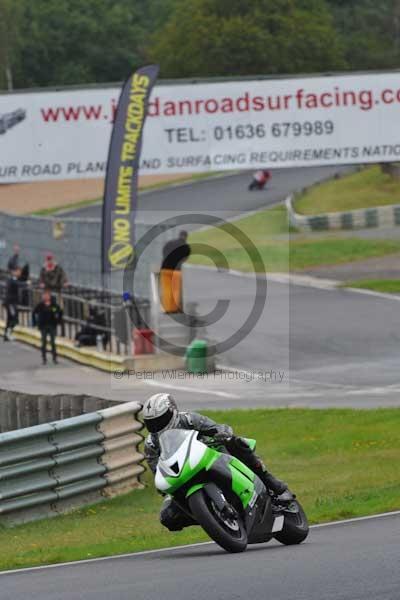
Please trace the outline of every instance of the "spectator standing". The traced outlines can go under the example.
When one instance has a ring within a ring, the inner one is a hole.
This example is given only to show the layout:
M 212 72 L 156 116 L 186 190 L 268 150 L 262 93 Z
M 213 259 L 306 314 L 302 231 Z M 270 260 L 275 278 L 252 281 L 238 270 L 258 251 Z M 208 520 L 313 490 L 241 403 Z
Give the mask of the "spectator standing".
M 30 277 L 30 268 L 28 262 L 21 268 L 21 272 L 19 278 L 20 291 L 19 296 L 19 306 L 30 306 L 30 284 L 31 286 Z
M 57 350 L 55 341 L 57 330 L 57 325 L 61 323 L 62 319 L 62 311 L 56 300 L 52 296 L 49 290 L 45 290 L 42 295 L 42 300 L 38 303 L 33 312 L 33 324 L 38 327 L 41 333 L 41 351 L 43 364 L 47 364 L 47 359 L 46 355 L 47 349 L 47 338 L 50 338 L 52 356 L 54 364 L 57 364 Z
M 39 280 L 40 286 L 50 291 L 60 293 L 63 287 L 64 287 L 68 284 L 66 275 L 64 270 L 56 261 L 53 254 L 48 253 L 45 258 L 44 266 L 42 267 Z
M 161 302 L 163 308 L 165 312 L 170 313 L 182 312 L 182 278 L 181 269 L 184 262 L 189 258 L 191 251 L 190 246 L 187 242 L 188 235 L 187 231 L 181 231 L 177 239 L 173 239 L 166 243 L 163 249 L 163 259 L 160 272 Z
M 19 278 L 21 274 L 21 269 L 15 268 L 7 281 L 6 294 L 4 302 L 7 317 L 3 340 L 8 341 L 12 340 L 12 332 L 14 328 L 18 323 L 19 286 Z
M 41 287 L 57 294 L 57 301 L 59 306 L 64 310 L 64 305 L 63 298 L 61 293 L 62 289 L 68 285 L 67 277 L 64 270 L 56 261 L 52 253 L 48 253 L 45 258 L 44 265 L 41 270 L 39 279 L 39 283 Z M 65 327 L 63 321 L 61 324 L 61 335 L 65 337 Z
M 18 267 L 19 269 L 20 253 L 20 248 L 18 244 L 14 244 L 13 249 L 13 255 L 9 258 L 7 266 L 7 268 L 10 273 L 14 272 Z

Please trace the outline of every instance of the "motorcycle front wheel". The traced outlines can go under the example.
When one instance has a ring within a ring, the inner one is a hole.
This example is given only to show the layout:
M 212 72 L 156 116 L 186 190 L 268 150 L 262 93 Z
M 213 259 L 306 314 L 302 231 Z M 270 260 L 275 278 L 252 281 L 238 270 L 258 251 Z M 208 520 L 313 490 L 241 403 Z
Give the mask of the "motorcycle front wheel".
M 246 549 L 248 541 L 246 529 L 240 516 L 236 512 L 234 515 L 221 513 L 213 502 L 201 488 L 189 498 L 189 506 L 192 513 L 199 524 L 212 539 L 225 550 L 232 553 L 242 552 Z
M 309 531 L 309 527 L 307 517 L 302 507 L 298 501 L 294 500 L 291 506 L 292 510 L 284 511 L 284 522 L 283 529 L 274 535 L 275 539 L 285 545 L 292 545 L 299 544 L 307 538 Z

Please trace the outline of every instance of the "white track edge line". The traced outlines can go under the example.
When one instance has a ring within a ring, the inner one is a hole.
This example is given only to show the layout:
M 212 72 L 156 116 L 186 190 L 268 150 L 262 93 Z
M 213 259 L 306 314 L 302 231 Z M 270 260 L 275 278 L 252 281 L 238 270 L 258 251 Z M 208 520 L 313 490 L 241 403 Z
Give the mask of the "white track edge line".
M 40 570 L 87 564 L 97 562 L 102 562 L 108 560 L 114 560 L 126 558 L 134 558 L 138 556 L 144 556 L 158 553 L 162 553 L 181 550 L 183 549 L 200 547 L 215 543 L 211 541 L 209 542 L 204 542 L 164 548 L 136 552 L 97 558 L 80 560 L 61 563 L 16 569 L 0 572 L 0 577 L 6 575 L 30 572 Z M 310 526 L 310 529 L 314 529 L 338 525 L 348 524 L 385 517 L 400 515 L 400 510 L 359 517 L 313 525 Z
M 309 527 L 313 529 L 331 526 L 345 524 L 349 524 L 357 522 L 369 520 L 386 517 L 391 516 L 400 515 L 400 509 L 395 511 L 387 512 L 383 513 L 379 513 L 375 515 L 369 515 L 360 517 L 356 517 L 342 520 L 338 521 L 334 521 L 313 525 Z
M 143 383 L 151 386 L 174 390 L 184 392 L 195 393 L 218 396 L 225 398 L 236 399 L 241 399 L 241 396 L 232 393 L 220 391 L 218 390 L 198 388 L 186 386 L 182 386 L 165 383 L 166 382 L 155 380 L 144 380 Z
M 276 272 L 266 273 L 266 276 L 261 275 L 261 278 L 267 280 L 267 282 L 306 287 L 328 291 L 334 291 L 357 294 L 400 302 L 400 295 L 398 295 L 371 290 L 353 287 L 342 287 L 343 281 L 318 278 L 308 275 L 292 274 Z M 185 269 L 191 268 L 219 273 L 236 277 L 241 277 L 255 279 L 260 276 L 256 273 L 238 271 L 238 270 L 219 269 L 216 267 L 198 264 L 186 264 Z
M 187 264 L 183 267 L 186 269 L 197 269 L 237 277 L 255 279 L 260 278 L 272 283 L 278 283 L 286 285 L 296 285 L 306 287 L 311 287 L 317 289 L 321 289 L 331 291 L 343 288 L 338 288 L 341 282 L 336 280 L 332 280 L 322 279 L 306 275 L 299 275 L 277 272 L 266 273 L 265 275 L 256 273 L 240 271 L 232 269 L 225 269 L 212 266 L 197 264 Z

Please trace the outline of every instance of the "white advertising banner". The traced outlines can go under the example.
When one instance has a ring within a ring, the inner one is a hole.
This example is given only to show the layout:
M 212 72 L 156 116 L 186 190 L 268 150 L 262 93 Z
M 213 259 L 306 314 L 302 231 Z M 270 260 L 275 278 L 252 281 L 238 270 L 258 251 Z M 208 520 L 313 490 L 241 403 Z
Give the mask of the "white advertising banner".
M 322 77 L 166 85 L 156 86 L 152 93 L 145 130 L 140 172 L 145 174 L 267 168 L 400 161 L 400 72 Z M 0 95 L 0 183 L 99 177 L 104 176 L 111 128 L 120 90 L 116 88 L 98 88 Z

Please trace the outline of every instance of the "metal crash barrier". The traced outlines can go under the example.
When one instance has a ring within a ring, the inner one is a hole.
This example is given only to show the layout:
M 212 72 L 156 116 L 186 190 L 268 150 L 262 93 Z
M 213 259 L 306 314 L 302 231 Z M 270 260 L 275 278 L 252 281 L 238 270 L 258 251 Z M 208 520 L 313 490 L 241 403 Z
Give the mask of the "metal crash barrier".
M 143 438 L 139 433 L 143 426 L 137 417 L 141 407 L 137 402 L 129 402 L 87 414 L 0 434 L 0 523 L 13 524 L 51 516 L 65 512 L 73 508 L 96 502 L 105 497 L 111 497 L 141 486 L 139 477 L 145 470 L 141 462 L 143 457 L 138 448 Z

